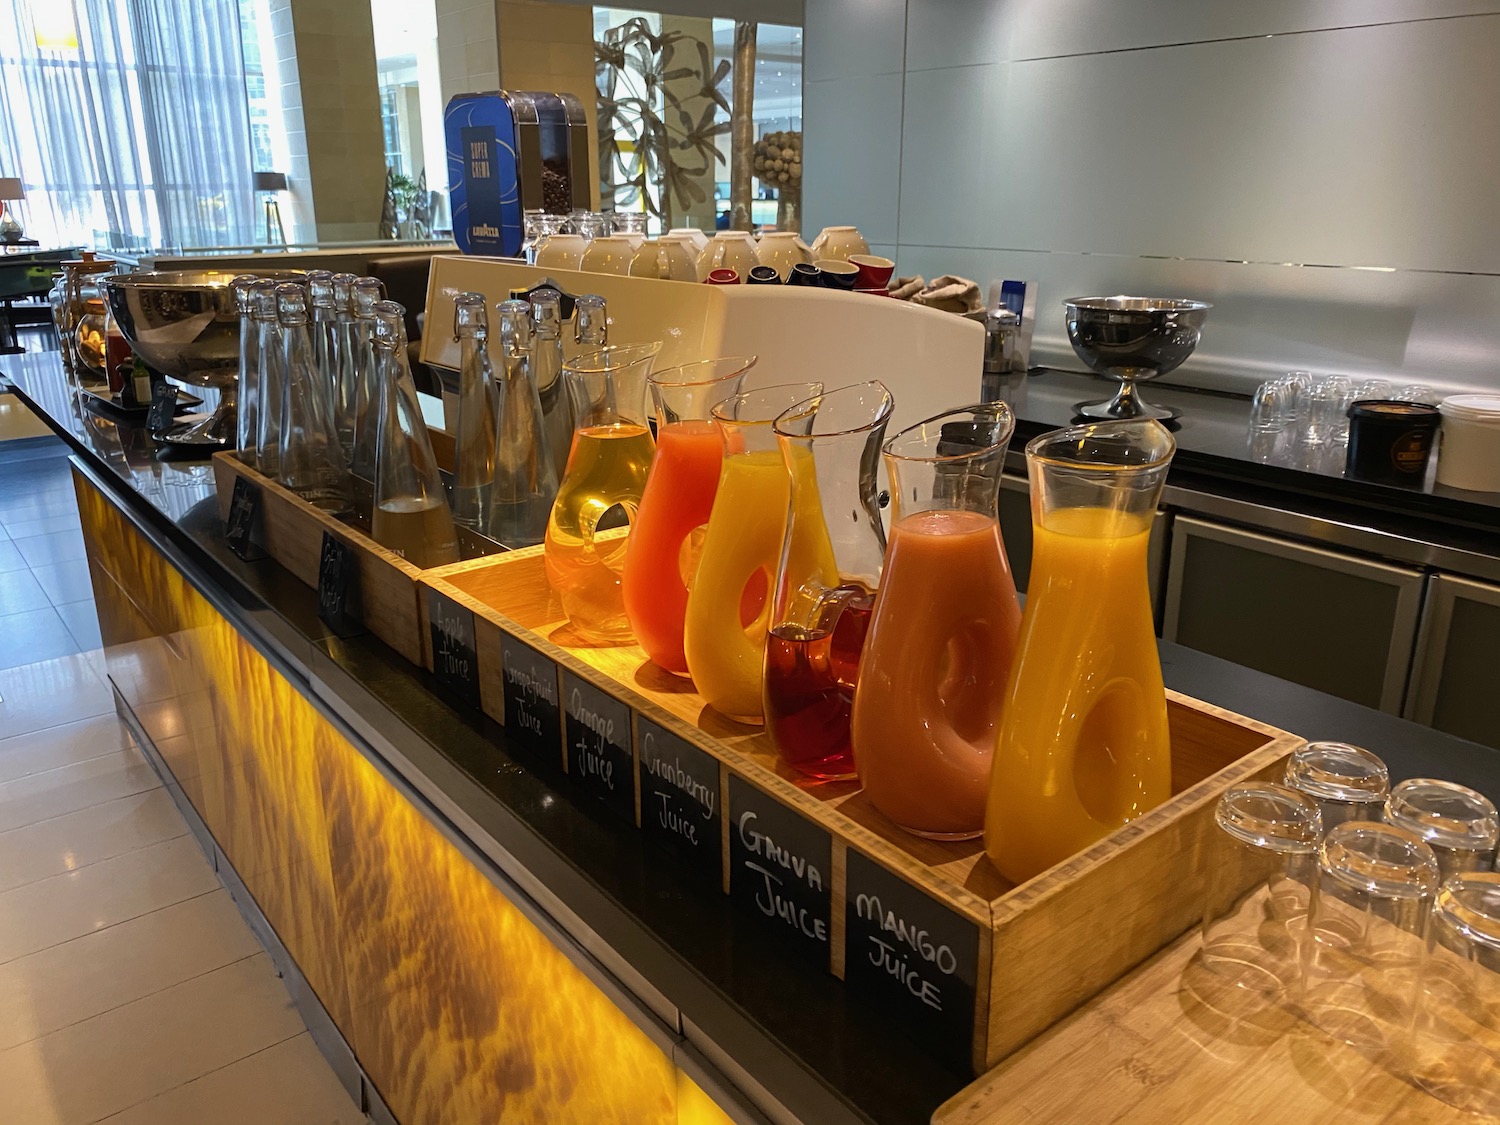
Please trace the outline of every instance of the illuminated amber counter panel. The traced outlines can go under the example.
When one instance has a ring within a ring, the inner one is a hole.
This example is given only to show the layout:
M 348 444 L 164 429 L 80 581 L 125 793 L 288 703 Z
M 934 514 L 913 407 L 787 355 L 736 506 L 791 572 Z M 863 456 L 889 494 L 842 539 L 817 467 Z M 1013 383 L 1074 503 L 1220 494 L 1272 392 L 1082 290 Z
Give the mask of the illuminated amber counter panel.
M 86 478 L 74 473 L 110 678 L 199 815 L 350 1045 L 361 1067 L 403 1125 L 496 1121 L 654 1124 L 727 1122 L 729 1118 L 672 1062 L 666 1029 L 644 1031 L 423 814 L 359 749 L 222 617 Z

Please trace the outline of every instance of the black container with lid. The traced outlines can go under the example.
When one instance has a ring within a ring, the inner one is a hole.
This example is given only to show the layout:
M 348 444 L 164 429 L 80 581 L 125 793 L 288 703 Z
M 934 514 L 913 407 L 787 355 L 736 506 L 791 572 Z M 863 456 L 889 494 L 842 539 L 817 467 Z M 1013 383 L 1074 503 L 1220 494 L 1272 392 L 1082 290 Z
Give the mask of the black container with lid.
M 1365 400 L 1352 403 L 1348 412 L 1350 422 L 1345 473 L 1349 478 L 1408 487 L 1421 488 L 1441 417 L 1438 408 L 1427 404 L 1389 400 Z

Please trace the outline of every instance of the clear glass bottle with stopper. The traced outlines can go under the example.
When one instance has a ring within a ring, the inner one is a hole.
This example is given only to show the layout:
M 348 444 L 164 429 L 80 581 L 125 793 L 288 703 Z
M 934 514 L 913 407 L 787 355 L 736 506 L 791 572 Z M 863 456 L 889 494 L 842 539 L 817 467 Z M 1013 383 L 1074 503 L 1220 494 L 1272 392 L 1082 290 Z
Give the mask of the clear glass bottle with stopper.
M 353 273 L 337 273 L 332 276 L 334 295 L 335 324 L 334 331 L 335 380 L 334 385 L 334 421 L 346 463 L 352 463 L 357 373 L 355 338 L 355 320 L 353 308 L 353 287 L 358 278 Z
M 547 444 L 552 456 L 556 476 L 561 479 L 565 472 L 575 423 L 575 412 L 562 375 L 563 366 L 561 298 L 555 289 L 541 289 L 531 295 L 533 334 L 531 349 L 531 371 L 542 407 Z
M 374 506 L 372 516 L 372 537 L 383 546 L 423 569 L 458 561 L 459 555 L 455 527 L 408 364 L 403 307 L 394 301 L 380 301 L 374 307 L 374 347 L 379 363 L 379 392 Z
M 496 436 L 498 395 L 488 344 L 488 323 L 484 295 L 477 293 L 460 293 L 455 298 L 455 336 L 460 342 L 460 382 L 458 395 L 453 497 L 453 517 L 456 523 L 483 533 L 488 519 L 490 487 L 495 475 Z
M 378 382 L 378 365 L 374 344 L 375 306 L 384 299 L 384 284 L 374 277 L 360 277 L 352 285 L 352 323 L 354 378 L 353 446 L 350 461 L 351 472 L 364 479 L 373 480 L 375 472 L 379 405 Z
M 310 337 L 306 289 L 298 283 L 278 284 L 275 293 L 282 334 L 282 415 L 280 421 L 279 482 L 311 505 L 335 516 L 352 510 L 352 484 L 343 461 L 330 415 L 330 405 L 324 384 L 313 364 L 313 350 Z
M 508 547 L 518 548 L 542 542 L 559 483 L 545 430 L 542 407 L 531 373 L 531 306 L 524 301 L 510 300 L 497 305 L 501 340 L 502 368 L 499 380 L 498 426 L 487 535 Z
M 281 421 L 283 402 L 283 353 L 281 329 L 277 310 L 276 281 L 259 280 L 251 288 L 251 309 L 256 331 L 257 353 L 256 397 L 258 413 L 256 421 L 255 462 L 259 473 L 274 479 L 279 478 L 280 464 Z
M 235 277 L 231 283 L 239 316 L 238 412 L 237 417 L 236 449 L 240 451 L 242 460 L 254 467 L 256 463 L 256 450 L 258 431 L 258 375 L 259 371 L 258 348 L 259 328 L 254 318 L 254 286 L 258 279 L 255 275 L 246 274 Z

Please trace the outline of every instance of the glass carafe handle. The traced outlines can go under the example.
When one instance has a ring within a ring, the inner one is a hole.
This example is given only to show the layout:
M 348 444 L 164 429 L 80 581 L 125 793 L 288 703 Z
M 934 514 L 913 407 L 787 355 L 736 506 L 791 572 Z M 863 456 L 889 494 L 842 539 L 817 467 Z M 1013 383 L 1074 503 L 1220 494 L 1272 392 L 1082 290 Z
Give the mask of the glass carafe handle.
M 627 527 L 634 523 L 639 507 L 639 496 L 614 499 L 603 497 L 586 501 L 579 511 L 579 529 L 585 551 L 591 552 L 595 551 L 596 538 L 605 515 L 616 508 L 623 509 Z M 620 543 L 622 557 L 626 539 L 622 537 Z

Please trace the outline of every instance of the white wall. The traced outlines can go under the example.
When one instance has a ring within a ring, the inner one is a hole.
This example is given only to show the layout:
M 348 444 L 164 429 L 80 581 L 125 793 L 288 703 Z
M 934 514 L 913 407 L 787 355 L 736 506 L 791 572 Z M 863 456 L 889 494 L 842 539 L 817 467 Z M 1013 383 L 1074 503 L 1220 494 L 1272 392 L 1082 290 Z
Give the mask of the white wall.
M 1500 2 L 1445 0 L 806 0 L 804 221 L 810 233 L 831 222 L 854 222 L 908 274 L 1027 278 L 1041 283 L 1036 360 L 1079 367 L 1062 334 L 1061 299 L 1072 295 L 1123 291 L 1197 297 L 1215 302 L 1199 352 L 1184 370 L 1194 381 L 1245 389 L 1271 372 L 1296 367 L 1427 382 L 1447 389 L 1500 385 L 1500 127 Z

